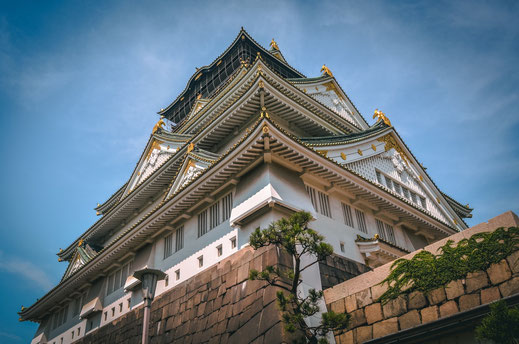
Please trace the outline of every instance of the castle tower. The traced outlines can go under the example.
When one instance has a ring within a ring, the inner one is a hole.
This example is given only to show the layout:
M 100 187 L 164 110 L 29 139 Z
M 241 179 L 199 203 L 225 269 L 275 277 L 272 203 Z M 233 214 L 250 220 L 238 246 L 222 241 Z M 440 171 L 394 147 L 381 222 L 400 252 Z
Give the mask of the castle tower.
M 312 227 L 323 235 L 334 248 L 336 260 L 342 262 L 334 266 L 319 265 L 305 281 L 310 287 L 327 288 L 354 275 L 385 263 L 466 228 L 463 218 L 470 217 L 471 209 L 457 202 L 439 190 L 399 135 L 385 114 L 378 110 L 373 114 L 374 124 L 370 125 L 355 107 L 328 67 L 323 65 L 320 76 L 308 78 L 287 63 L 276 42 L 272 40 L 270 49 L 263 48 L 242 29 L 231 45 L 210 64 L 197 70 L 177 99 L 158 113 L 163 117 L 151 131 L 149 140 L 130 178 L 108 200 L 94 208 L 100 218 L 66 248 L 58 253 L 59 261 L 69 263 L 61 282 L 32 305 L 19 313 L 22 321 L 37 321 L 40 325 L 32 343 L 72 343 L 101 332 L 104 326 L 117 326 L 117 319 L 130 319 L 142 304 L 140 281 L 133 277 L 133 272 L 147 266 L 162 270 L 168 276 L 157 285 L 156 302 L 160 309 L 161 295 L 178 295 L 179 310 L 168 315 L 176 325 L 159 321 L 151 333 L 164 333 L 170 328 L 174 340 L 175 327 L 188 326 L 185 335 L 194 335 L 205 316 L 199 307 L 178 321 L 184 301 L 189 307 L 190 283 L 201 286 L 207 274 L 235 257 L 245 257 L 251 232 L 295 211 L 306 210 L 314 216 Z M 226 333 L 229 341 L 240 329 Z M 239 273 L 223 267 L 225 274 Z M 208 276 L 207 287 L 211 295 L 211 280 Z

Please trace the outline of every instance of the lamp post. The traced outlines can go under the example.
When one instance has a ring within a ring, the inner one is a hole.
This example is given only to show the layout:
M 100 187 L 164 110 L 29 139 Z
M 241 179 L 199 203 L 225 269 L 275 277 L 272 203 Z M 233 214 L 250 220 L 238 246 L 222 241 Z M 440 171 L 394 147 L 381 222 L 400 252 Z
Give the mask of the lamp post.
M 156 269 L 151 269 L 146 267 L 142 269 L 135 272 L 133 276 L 138 279 L 142 282 L 142 290 L 144 306 L 143 323 L 142 340 L 142 344 L 148 344 L 149 336 L 148 336 L 150 313 L 151 304 L 154 298 L 157 282 L 157 281 L 165 278 L 166 274 L 160 270 Z

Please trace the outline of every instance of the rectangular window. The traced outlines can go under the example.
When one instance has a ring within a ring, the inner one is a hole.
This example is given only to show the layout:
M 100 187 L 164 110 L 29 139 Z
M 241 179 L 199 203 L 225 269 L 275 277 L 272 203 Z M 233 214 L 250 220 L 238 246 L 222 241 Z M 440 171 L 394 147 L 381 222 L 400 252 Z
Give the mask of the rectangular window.
M 342 203 L 341 202 L 343 211 L 344 219 L 344 223 L 348 226 L 352 227 L 353 228 L 354 226 L 351 208 L 350 205 L 349 205 Z
M 380 238 L 385 241 L 387 240 L 386 238 L 386 234 L 383 222 L 377 219 L 376 220 L 377 231 Z
M 396 192 L 397 193 L 401 195 L 402 194 L 402 190 L 400 184 L 399 184 L 395 182 L 392 184 L 394 184 L 394 188 Z
M 417 197 L 416 193 L 412 192 L 410 192 L 412 201 L 414 202 L 412 203 L 418 203 Z
M 386 184 L 389 189 L 393 189 L 392 180 L 386 176 L 385 175 Z
M 182 249 L 184 244 L 184 226 L 179 226 L 181 227 L 177 228 L 175 235 L 175 252 L 176 252 Z
M 330 206 L 329 197 L 327 194 L 323 193 L 320 191 L 318 191 L 319 202 L 320 212 L 323 215 L 331 218 L 331 211 Z
M 201 257 L 198 257 L 198 260 L 199 268 L 203 267 L 203 256 L 199 256 Z
M 121 281 L 121 269 L 118 269 L 115 274 L 115 278 L 114 285 L 115 285 L 114 289 L 116 290 L 120 288 L 122 286 Z
M 229 193 L 229 194 L 222 198 L 222 221 L 224 221 L 230 218 L 231 214 L 233 198 L 232 197 L 232 193 Z
M 127 264 L 122 268 L 121 273 L 121 280 L 120 287 L 123 287 L 125 285 L 127 277 L 128 277 L 129 273 L 129 269 L 130 265 L 128 264 Z
M 307 193 L 309 194 L 312 205 L 316 211 L 318 211 L 317 202 L 316 191 L 314 188 L 307 186 L 306 187 Z
M 394 231 L 393 226 L 383 222 L 381 220 L 377 219 L 376 218 L 376 222 L 378 233 L 381 239 L 385 241 L 396 245 L 396 239 Z
M 340 248 L 341 252 L 343 252 L 344 254 L 345 250 L 345 246 L 343 242 L 340 242 Z
M 396 245 L 396 240 L 394 232 L 393 226 L 390 225 L 386 223 L 385 226 L 387 236 L 387 240 L 391 243 Z
M 376 177 L 379 184 L 383 184 L 383 182 L 381 174 L 379 171 L 376 171 Z
M 205 210 L 199 214 L 198 217 L 198 237 L 200 237 L 207 233 L 207 210 Z
M 236 248 L 236 243 L 237 245 L 236 241 L 236 237 L 234 237 L 230 239 L 231 243 L 231 247 L 232 249 Z
M 172 255 L 173 237 L 171 233 L 164 238 L 164 255 L 163 259 L 165 259 Z
M 114 290 L 114 284 L 115 274 L 113 273 L 109 275 L 108 280 L 107 291 L 107 295 L 111 294 Z
M 209 229 L 212 229 L 219 225 L 220 221 L 219 212 L 219 202 L 214 203 L 209 209 Z
M 409 191 L 407 188 L 403 187 L 402 186 L 403 193 L 405 198 L 409 199 L 410 198 Z
M 362 210 L 355 209 L 355 211 L 357 222 L 358 227 L 357 229 L 367 234 L 367 229 L 364 212 L 360 211 Z
M 216 249 L 217 249 L 217 255 L 218 257 L 222 256 L 223 252 L 223 250 L 222 245 L 218 245 Z
M 127 277 L 131 274 L 132 263 L 131 261 L 125 265 L 112 273 L 108 276 L 107 287 L 107 295 L 108 295 L 123 287 L 126 281 Z
M 180 270 L 176 270 L 175 273 L 175 279 L 178 280 L 180 279 Z
M 420 197 L 421 206 L 425 209 L 427 209 L 426 203 L 426 199 L 424 197 Z
M 74 300 L 73 316 L 77 316 L 79 314 L 80 310 L 81 302 L 81 298 L 79 297 Z

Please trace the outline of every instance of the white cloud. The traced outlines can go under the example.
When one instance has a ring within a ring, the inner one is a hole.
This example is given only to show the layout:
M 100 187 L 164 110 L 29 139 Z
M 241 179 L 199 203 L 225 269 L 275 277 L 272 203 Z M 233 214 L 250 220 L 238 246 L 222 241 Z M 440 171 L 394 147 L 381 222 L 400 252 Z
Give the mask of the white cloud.
M 0 338 L 2 337 L 7 338 L 11 340 L 22 341 L 22 338 L 13 334 L 8 333 L 4 332 L 0 332 Z
M 52 288 L 54 284 L 43 270 L 39 267 L 35 265 L 31 262 L 23 260 L 17 257 L 9 257 L 4 255 L 2 251 L 0 251 L 0 270 L 3 271 L 20 276 L 29 281 L 33 282 L 40 288 L 44 290 L 48 290 Z

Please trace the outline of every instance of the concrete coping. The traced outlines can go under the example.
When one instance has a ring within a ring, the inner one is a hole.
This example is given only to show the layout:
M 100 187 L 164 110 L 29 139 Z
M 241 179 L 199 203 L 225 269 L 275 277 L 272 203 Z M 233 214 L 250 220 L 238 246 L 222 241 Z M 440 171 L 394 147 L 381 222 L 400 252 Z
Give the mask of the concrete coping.
M 324 291 L 324 296 L 326 304 L 330 304 L 336 301 L 376 285 L 382 281 L 389 275 L 393 262 L 390 262 L 371 271 L 353 278 Z M 519 227 L 519 217 L 511 211 L 507 211 L 485 222 L 479 224 L 465 230 L 440 240 L 421 249 L 412 252 L 400 258 L 410 259 L 420 251 L 425 250 L 437 254 L 439 248 L 445 244 L 449 239 L 456 243 L 465 238 L 469 238 L 475 234 L 482 232 L 491 232 L 500 227 Z

